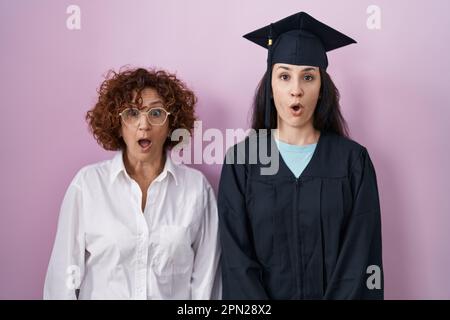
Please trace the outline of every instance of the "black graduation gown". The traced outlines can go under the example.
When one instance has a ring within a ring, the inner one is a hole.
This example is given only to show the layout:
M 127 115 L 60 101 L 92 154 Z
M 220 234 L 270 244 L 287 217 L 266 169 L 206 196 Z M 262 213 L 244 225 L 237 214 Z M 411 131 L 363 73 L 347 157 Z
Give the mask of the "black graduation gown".
M 222 248 L 223 299 L 383 299 L 382 253 L 380 208 L 375 171 L 366 148 L 351 140 L 334 134 L 322 132 L 311 160 L 299 178 L 295 177 L 279 155 L 279 169 L 276 175 L 261 175 L 262 163 L 250 164 L 247 157 L 244 164 L 223 164 L 218 196 L 219 224 Z M 369 266 L 377 266 L 380 288 L 369 289 L 367 281 L 374 271 Z M 249 137 L 244 142 L 248 154 Z M 232 148 L 237 153 L 237 144 Z

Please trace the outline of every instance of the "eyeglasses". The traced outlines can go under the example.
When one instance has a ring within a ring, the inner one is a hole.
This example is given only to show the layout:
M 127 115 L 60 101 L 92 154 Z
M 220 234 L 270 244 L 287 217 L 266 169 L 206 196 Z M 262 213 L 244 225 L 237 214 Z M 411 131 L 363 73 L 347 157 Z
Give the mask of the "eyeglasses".
M 119 114 L 125 124 L 133 126 L 138 126 L 140 118 L 142 113 L 146 114 L 148 120 L 151 125 L 158 126 L 164 125 L 168 117 L 171 113 L 167 111 L 162 107 L 155 107 L 150 109 L 146 111 L 141 111 L 136 107 L 138 106 L 128 105 L 128 107 Z

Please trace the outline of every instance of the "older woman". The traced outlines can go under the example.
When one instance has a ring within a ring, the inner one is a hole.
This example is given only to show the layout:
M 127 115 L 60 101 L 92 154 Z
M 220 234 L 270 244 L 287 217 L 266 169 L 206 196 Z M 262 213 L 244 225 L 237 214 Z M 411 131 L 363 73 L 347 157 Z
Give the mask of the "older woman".
M 146 70 L 142 68 L 109 73 L 99 90 L 99 100 L 86 117 L 95 138 L 105 150 L 119 150 L 113 159 L 84 167 L 78 172 L 68 188 L 61 207 L 58 228 L 45 282 L 44 299 L 206 299 L 217 298 L 220 293 L 220 283 L 217 276 L 219 258 L 218 225 L 216 201 L 211 186 L 199 171 L 172 162 L 167 151 L 177 143 L 170 139 L 170 132 L 177 128 L 192 130 L 195 118 L 194 114 L 195 96 L 177 77 L 164 71 Z

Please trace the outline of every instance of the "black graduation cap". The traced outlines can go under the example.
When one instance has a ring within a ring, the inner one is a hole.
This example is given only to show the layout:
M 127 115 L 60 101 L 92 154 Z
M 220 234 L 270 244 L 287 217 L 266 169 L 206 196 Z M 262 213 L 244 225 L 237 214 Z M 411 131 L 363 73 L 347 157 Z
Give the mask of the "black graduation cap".
M 267 103 L 265 119 L 265 127 L 270 130 L 270 119 L 271 103 L 270 99 L 271 87 L 271 71 L 273 64 L 280 63 L 315 66 L 326 70 L 328 63 L 326 52 L 357 42 L 351 38 L 319 21 L 304 12 L 299 12 L 269 25 L 244 35 L 245 38 L 267 49 L 268 49 L 267 72 L 268 70 L 267 93 Z

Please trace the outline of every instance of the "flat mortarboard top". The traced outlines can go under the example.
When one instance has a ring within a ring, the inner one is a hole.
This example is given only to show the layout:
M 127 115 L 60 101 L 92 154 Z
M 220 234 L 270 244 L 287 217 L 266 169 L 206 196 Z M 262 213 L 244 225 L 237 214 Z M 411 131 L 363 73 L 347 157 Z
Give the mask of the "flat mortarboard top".
M 299 12 L 269 25 L 244 35 L 243 37 L 267 49 L 268 49 L 267 69 L 268 75 L 266 86 L 266 99 L 267 103 L 265 115 L 265 127 L 270 130 L 272 103 L 270 98 L 271 90 L 271 72 L 273 64 L 278 63 L 283 63 L 296 65 L 315 66 L 325 70 L 328 66 L 327 52 L 356 42 L 356 41 L 340 32 L 315 19 L 305 12 Z
M 356 41 L 340 32 L 315 19 L 305 12 L 299 12 L 269 25 L 244 35 L 245 38 L 271 51 L 271 58 L 270 65 L 277 63 L 285 63 L 289 64 L 314 66 L 326 69 L 328 65 L 326 52 L 357 42 Z

